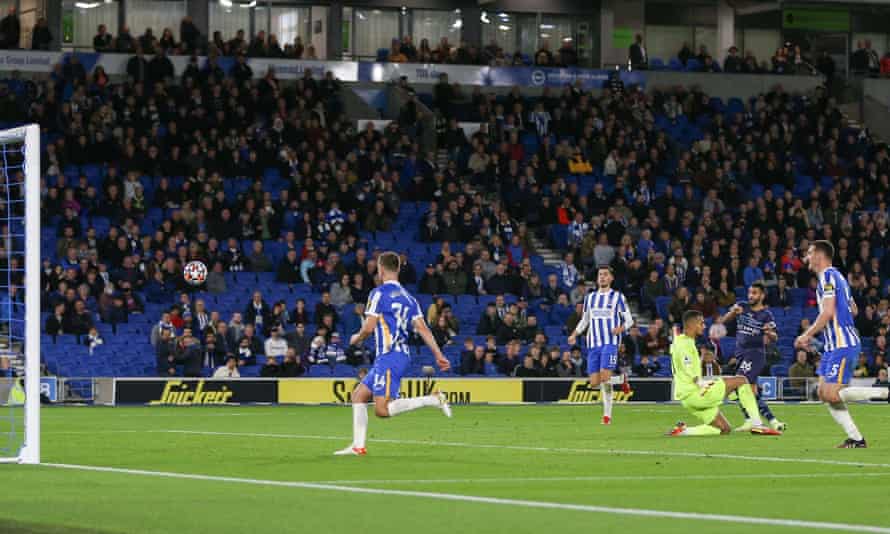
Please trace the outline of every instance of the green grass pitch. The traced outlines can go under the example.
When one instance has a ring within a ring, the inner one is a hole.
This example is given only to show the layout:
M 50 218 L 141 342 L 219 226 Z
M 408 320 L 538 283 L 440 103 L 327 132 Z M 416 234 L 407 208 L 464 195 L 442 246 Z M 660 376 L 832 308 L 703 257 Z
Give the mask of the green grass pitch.
M 0 465 L 0 532 L 59 533 L 242 533 L 247 532 L 404 533 L 679 532 L 805 532 L 814 528 L 799 524 L 758 526 L 734 520 L 648 516 L 643 512 L 620 515 L 616 509 L 686 512 L 841 524 L 860 531 L 890 532 L 886 501 L 890 478 L 890 407 L 879 405 L 852 406 L 852 413 L 872 447 L 866 450 L 834 450 L 844 436 L 821 405 L 776 406 L 776 413 L 790 425 L 784 437 L 737 435 L 708 438 L 667 438 L 661 434 L 684 415 L 680 407 L 667 405 L 618 406 L 612 427 L 600 426 L 600 406 L 455 406 L 455 418 L 446 420 L 438 410 L 423 410 L 384 421 L 371 417 L 367 458 L 331 456 L 351 439 L 351 411 L 341 407 L 103 408 L 52 408 L 43 410 L 43 462 L 255 480 L 172 478 L 128 472 L 98 472 L 47 466 Z M 349 493 L 327 485 L 428 493 L 436 495 Z M 552 503 L 606 507 L 566 509 L 535 507 L 528 503 Z M 507 502 L 471 502 L 442 494 L 511 499 Z M 326 486 L 275 485 L 268 481 L 317 482 Z M 726 406 L 724 411 L 735 424 L 741 421 L 737 406 Z

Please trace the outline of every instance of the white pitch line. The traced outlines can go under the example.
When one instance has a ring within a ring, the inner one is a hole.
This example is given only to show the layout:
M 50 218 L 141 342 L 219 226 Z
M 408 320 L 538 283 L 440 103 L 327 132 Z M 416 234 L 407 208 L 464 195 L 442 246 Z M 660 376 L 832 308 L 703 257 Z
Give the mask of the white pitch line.
M 537 509 L 546 509 L 655 518 L 667 518 L 711 522 L 715 522 L 845 531 L 890 534 L 890 528 L 870 525 L 742 516 L 631 508 L 612 507 L 490 497 L 445 493 L 355 487 L 341 485 L 306 482 L 269 480 L 144 470 L 67 464 L 40 464 L 48 467 L 75 470 L 177 479 L 235 483 L 263 486 L 283 487 L 362 494 L 394 496 L 446 501 L 475 503 Z
M 771 479 L 802 479 L 888 477 L 890 472 L 868 473 L 819 473 L 785 474 L 762 473 L 758 474 L 721 474 L 716 477 L 712 475 L 668 475 L 588 476 L 566 477 L 520 477 L 445 479 L 411 479 L 323 480 L 311 482 L 323 484 L 438 484 L 456 484 L 532 482 L 577 482 L 628 481 L 688 480 L 756 479 L 762 481 L 767 481 Z
M 890 468 L 890 463 L 871 463 L 855 461 L 744 455 L 724 453 L 702 453 L 678 451 L 665 451 L 610 449 L 555 448 L 531 446 L 491 444 L 480 444 L 457 442 L 387 439 L 368 439 L 368 442 L 393 444 L 435 446 L 481 449 L 495 449 L 534 452 L 590 454 L 616 456 L 624 455 L 721 459 L 783 463 L 795 463 L 825 465 Z M 348 442 L 349 438 L 332 436 L 262 433 L 248 433 L 182 430 L 159 430 L 147 432 L 230 437 L 246 437 L 338 441 Z M 756 439 L 770 439 L 763 437 Z

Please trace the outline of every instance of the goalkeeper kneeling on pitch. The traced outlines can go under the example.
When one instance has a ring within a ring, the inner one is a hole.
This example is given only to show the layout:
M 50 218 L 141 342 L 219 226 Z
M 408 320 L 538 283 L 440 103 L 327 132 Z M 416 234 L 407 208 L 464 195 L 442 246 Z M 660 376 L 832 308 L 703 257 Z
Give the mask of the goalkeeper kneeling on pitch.
M 717 378 L 706 380 L 702 378 L 702 366 L 695 340 L 704 333 L 705 325 L 703 314 L 697 311 L 687 311 L 683 316 L 683 332 L 676 336 L 670 348 L 674 385 L 674 400 L 680 401 L 682 405 L 704 424 L 690 427 L 680 421 L 667 435 L 674 436 L 700 436 L 726 434 L 731 433 L 732 427 L 720 411 L 720 407 L 727 395 L 734 391 L 738 394 L 739 401 L 749 414 L 755 414 L 752 423 L 751 434 L 780 435 L 781 433 L 763 425 L 759 417 L 756 399 L 744 376 Z

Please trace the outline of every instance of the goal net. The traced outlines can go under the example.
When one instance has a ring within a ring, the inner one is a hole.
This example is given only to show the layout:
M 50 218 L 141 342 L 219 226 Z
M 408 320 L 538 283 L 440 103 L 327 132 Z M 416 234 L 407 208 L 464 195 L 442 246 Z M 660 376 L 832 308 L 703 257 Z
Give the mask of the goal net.
M 41 172 L 40 163 L 40 132 L 37 124 L 0 131 L 0 463 L 40 463 L 40 349 L 41 251 L 40 212 Z

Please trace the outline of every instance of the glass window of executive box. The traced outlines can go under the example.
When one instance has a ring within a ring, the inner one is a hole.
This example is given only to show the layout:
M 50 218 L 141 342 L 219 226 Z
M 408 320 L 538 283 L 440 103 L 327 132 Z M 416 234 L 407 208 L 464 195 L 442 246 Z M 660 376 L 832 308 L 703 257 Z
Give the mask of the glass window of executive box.
M 164 29 L 170 28 L 177 42 L 181 39 L 180 32 L 180 27 L 182 20 L 187 14 L 187 0 L 127 0 L 126 7 L 126 20 L 132 36 L 137 38 L 145 33 L 146 29 L 151 28 L 154 36 L 160 39 Z
M 97 34 L 99 25 L 105 25 L 107 32 L 115 37 L 118 31 L 119 13 L 120 3 L 116 0 L 109 2 L 77 2 L 73 0 L 64 0 L 63 5 L 62 46 L 78 49 L 93 50 L 93 39 Z M 5 9 L 0 1 L 0 9 Z

